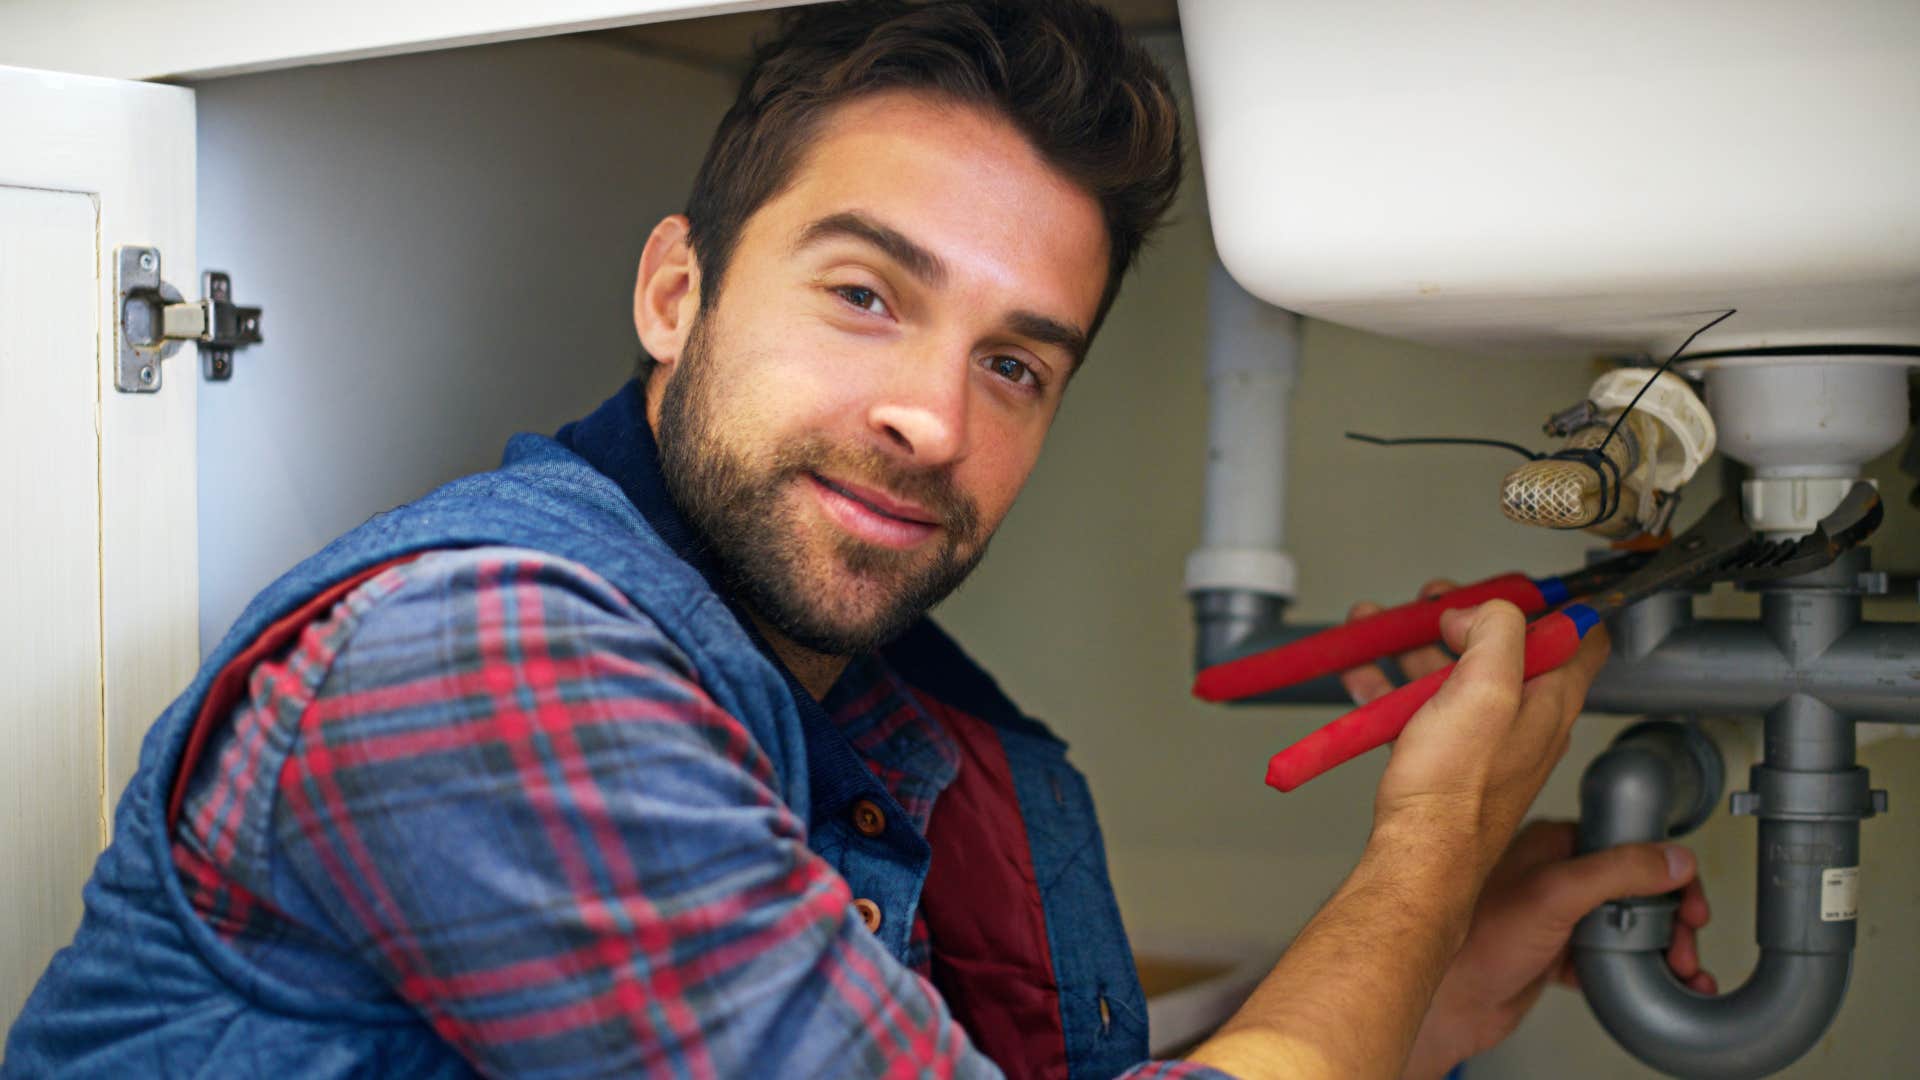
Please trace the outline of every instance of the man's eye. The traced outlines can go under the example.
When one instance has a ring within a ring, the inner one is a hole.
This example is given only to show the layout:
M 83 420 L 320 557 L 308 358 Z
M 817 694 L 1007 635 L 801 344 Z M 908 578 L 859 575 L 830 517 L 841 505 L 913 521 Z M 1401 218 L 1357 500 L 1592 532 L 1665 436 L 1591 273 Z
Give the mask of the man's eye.
M 988 358 L 987 366 L 996 374 L 1013 382 L 1035 387 L 1039 386 L 1039 379 L 1030 366 L 1025 362 L 1010 356 L 1001 355 Z
M 886 314 L 888 309 L 875 290 L 859 286 L 838 286 L 831 290 L 853 306 L 874 314 Z

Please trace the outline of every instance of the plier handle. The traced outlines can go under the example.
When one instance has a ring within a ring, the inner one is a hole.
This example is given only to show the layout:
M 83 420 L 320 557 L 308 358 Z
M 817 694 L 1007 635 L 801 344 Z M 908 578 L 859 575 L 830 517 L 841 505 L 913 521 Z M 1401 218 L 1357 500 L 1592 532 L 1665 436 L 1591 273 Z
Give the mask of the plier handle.
M 1648 554 L 1637 552 L 1616 557 L 1569 574 L 1536 579 L 1514 571 L 1462 586 L 1428 598 L 1384 610 L 1277 647 L 1206 668 L 1199 673 L 1191 692 L 1209 702 L 1237 701 L 1343 671 L 1440 641 L 1440 618 L 1446 610 L 1475 607 L 1496 598 L 1512 603 L 1530 618 L 1620 580 L 1647 563 Z

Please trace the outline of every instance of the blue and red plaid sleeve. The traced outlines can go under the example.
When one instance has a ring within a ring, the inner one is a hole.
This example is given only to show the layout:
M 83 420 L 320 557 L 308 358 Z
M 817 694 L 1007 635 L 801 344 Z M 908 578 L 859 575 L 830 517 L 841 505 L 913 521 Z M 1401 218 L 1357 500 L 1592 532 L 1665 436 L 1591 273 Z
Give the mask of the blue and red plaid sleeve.
M 530 552 L 484 549 L 433 554 L 365 584 L 272 675 L 312 693 L 299 707 L 261 710 L 259 749 L 228 754 L 241 762 L 277 759 L 276 739 L 285 741 L 268 833 L 275 872 L 247 879 L 239 920 L 316 912 L 337 950 L 373 971 L 483 1074 L 502 1076 L 652 1075 L 994 1075 L 926 980 L 892 958 L 859 921 L 846 883 L 806 846 L 804 825 L 774 793 L 769 763 L 745 728 L 701 691 L 690 663 L 645 615 L 585 568 Z M 244 830 L 235 810 L 222 817 L 202 792 L 198 849 L 223 865 L 220 826 Z M 1218 1075 L 1176 1062 L 1141 1066 L 1141 1076 Z

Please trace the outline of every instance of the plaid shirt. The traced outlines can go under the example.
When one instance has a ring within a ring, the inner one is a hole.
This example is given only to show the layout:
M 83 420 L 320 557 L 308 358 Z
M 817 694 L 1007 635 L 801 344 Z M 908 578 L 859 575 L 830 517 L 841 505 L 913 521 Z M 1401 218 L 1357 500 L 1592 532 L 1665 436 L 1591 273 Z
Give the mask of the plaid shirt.
M 905 968 L 865 932 L 846 882 L 807 847 L 805 826 L 774 793 L 771 766 L 745 728 L 706 696 L 687 658 L 614 588 L 585 568 L 532 551 L 486 549 L 440 552 L 380 572 L 303 630 L 291 651 L 252 670 L 246 697 L 195 766 L 173 844 L 174 862 L 198 913 L 261 970 L 345 1001 L 401 997 L 479 1071 L 490 1075 L 681 1074 L 994 1075 L 927 980 L 931 944 L 917 914 Z M 876 657 L 855 662 L 823 704 L 923 834 L 936 799 L 959 765 L 955 744 Z M 1219 1076 L 1200 1065 L 1145 1062 L 1128 1076 Z

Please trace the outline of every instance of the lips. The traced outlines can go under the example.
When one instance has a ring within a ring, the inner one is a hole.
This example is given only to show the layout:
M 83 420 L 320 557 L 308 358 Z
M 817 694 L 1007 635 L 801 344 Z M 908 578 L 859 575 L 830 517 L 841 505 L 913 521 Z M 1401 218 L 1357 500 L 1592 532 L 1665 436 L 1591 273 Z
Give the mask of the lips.
M 815 473 L 807 473 L 809 484 L 826 513 L 847 533 L 872 545 L 900 550 L 916 548 L 937 532 L 939 527 L 931 512 L 914 504 L 901 502 L 871 489 L 828 480 Z
M 938 524 L 931 512 L 920 506 L 895 500 L 876 490 L 831 480 L 816 474 L 812 477 L 823 486 L 836 493 L 861 504 L 878 514 L 904 523 L 928 526 L 934 526 Z

